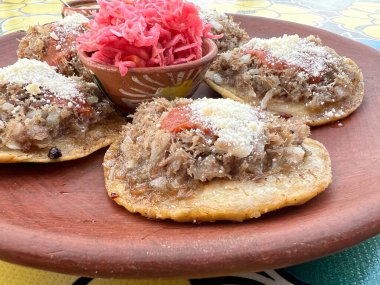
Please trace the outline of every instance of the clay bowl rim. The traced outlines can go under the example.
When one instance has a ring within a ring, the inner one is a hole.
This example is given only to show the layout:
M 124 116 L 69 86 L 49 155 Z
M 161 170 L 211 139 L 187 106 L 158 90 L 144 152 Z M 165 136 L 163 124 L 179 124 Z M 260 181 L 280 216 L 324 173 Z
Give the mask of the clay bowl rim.
M 199 59 L 185 63 L 167 66 L 149 67 L 139 67 L 129 68 L 127 73 L 124 77 L 131 73 L 141 74 L 163 73 L 184 70 L 192 69 L 197 67 L 206 65 L 207 63 L 212 62 L 218 53 L 218 49 L 216 43 L 212 39 L 204 38 L 202 43 L 202 51 L 206 44 L 209 48 L 208 52 Z M 101 64 L 91 60 L 87 53 L 78 49 L 78 52 L 80 59 L 87 68 L 92 69 L 96 69 L 114 73 L 120 74 L 119 70 L 116 66 L 110 65 Z
M 93 11 L 99 10 L 99 7 L 85 7 L 87 6 L 82 7 L 79 5 L 84 4 L 88 4 L 92 3 L 97 4 L 97 1 L 93 0 L 74 0 L 70 1 L 66 1 L 67 4 L 71 6 L 69 7 L 63 4 L 61 6 L 61 10 L 74 10 L 72 11 L 81 10 L 95 10 Z

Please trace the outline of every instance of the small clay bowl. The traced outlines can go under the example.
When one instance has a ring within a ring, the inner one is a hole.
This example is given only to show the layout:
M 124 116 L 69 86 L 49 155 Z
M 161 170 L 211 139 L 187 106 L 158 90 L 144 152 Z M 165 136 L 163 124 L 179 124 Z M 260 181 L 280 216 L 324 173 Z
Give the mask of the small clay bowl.
M 99 11 L 99 6 L 97 2 L 98 1 L 90 0 L 75 0 L 73 1 L 66 1 L 66 3 L 71 7 L 69 7 L 63 4 L 61 9 L 62 17 L 64 17 L 77 13 L 81 14 L 87 17 L 92 17 L 94 13 Z
M 180 97 L 189 97 L 194 93 L 202 81 L 209 66 L 215 57 L 218 50 L 216 44 L 210 39 L 204 39 L 202 44 L 203 54 L 203 58 L 186 63 L 162 67 L 130 68 L 124 78 L 120 73 L 117 67 L 109 65 L 103 65 L 92 60 L 86 52 L 78 51 L 81 62 L 93 73 L 99 86 L 118 107 L 122 110 L 128 110 L 136 107 L 140 102 L 152 100 L 157 97 L 164 97 L 168 99 L 174 99 Z

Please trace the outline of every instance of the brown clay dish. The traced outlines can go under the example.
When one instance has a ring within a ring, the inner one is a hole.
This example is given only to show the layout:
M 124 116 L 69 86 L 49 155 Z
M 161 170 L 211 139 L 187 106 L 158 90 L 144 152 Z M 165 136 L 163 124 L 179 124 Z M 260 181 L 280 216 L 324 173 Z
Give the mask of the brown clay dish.
M 333 184 L 322 194 L 303 206 L 280 210 L 259 219 L 242 223 L 223 223 L 188 225 L 165 221 L 153 221 L 127 212 L 108 198 L 105 190 L 101 164 L 103 159 L 104 151 L 100 151 L 84 159 L 52 165 L 38 165 L 24 164 L 0 166 L 0 259 L 29 266 L 60 272 L 81 275 L 109 277 L 186 277 L 220 275 L 282 267 L 303 262 L 336 252 L 380 233 L 380 139 L 380 122 L 379 117 L 380 95 L 377 81 L 380 53 L 364 45 L 322 30 L 297 24 L 256 17 L 235 16 L 252 36 L 267 37 L 297 33 L 302 36 L 318 34 L 326 44 L 355 60 L 363 71 L 366 89 L 365 100 L 356 112 L 342 121 L 343 127 L 339 127 L 336 123 L 312 129 L 312 137 L 323 143 L 330 152 L 333 172 Z M 4 66 L 15 61 L 18 33 L 0 38 L 0 63 Z M 218 96 L 202 83 L 195 96 Z
M 130 68 L 125 76 L 121 76 L 118 68 L 114 66 L 100 64 L 92 60 L 86 52 L 79 52 L 80 59 L 83 63 L 91 72 L 95 74 L 97 81 L 109 96 L 110 100 L 122 110 L 128 110 L 128 108 L 134 108 L 140 103 L 144 101 L 151 100 L 155 97 L 164 97 L 168 99 L 178 97 L 189 97 L 196 91 L 202 81 L 209 66 L 217 54 L 218 49 L 215 43 L 210 39 L 204 39 L 202 47 L 203 51 L 203 57 L 197 60 L 175 65 L 162 67 L 134 68 Z
M 90 18 L 93 14 L 99 10 L 99 6 L 97 2 L 93 0 L 75 0 L 73 1 L 66 1 L 66 2 L 69 6 L 69 7 L 63 4 L 62 3 L 61 12 L 63 17 L 64 17 L 77 13 L 83 14 L 85 16 Z

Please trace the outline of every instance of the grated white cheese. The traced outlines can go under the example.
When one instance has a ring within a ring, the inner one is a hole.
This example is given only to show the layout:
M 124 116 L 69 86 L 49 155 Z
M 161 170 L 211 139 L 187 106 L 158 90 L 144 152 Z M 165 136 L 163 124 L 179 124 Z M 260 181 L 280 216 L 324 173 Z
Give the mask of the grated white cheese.
M 83 23 L 88 23 L 89 21 L 90 20 L 83 15 L 78 13 L 76 13 L 68 16 L 67 16 L 59 21 L 58 20 L 58 24 L 62 25 L 69 29 L 76 29 L 82 26 Z
M 331 117 L 331 118 L 335 117 L 339 117 L 345 114 L 345 112 L 341 109 L 337 110 L 334 108 L 330 109 L 329 109 L 324 112 L 324 116 Z
M 259 49 L 269 51 L 269 60 L 273 62 L 283 61 L 290 65 L 292 65 L 300 67 L 311 76 L 320 76 L 322 72 L 326 69 L 329 63 L 336 62 L 337 58 L 327 47 L 319 45 L 312 40 L 317 38 L 310 36 L 306 38 L 301 38 L 297 35 L 285 35 L 282 37 L 275 37 L 267 39 L 257 38 L 252 38 L 249 42 L 242 46 L 242 49 Z
M 58 41 L 59 41 L 57 47 L 55 49 L 60 50 L 62 46 L 67 40 L 67 36 L 71 35 L 78 36 L 83 33 L 85 29 L 84 28 L 82 24 L 90 22 L 89 21 L 89 19 L 84 16 L 80 14 L 76 13 L 77 14 L 70 15 L 57 22 L 53 33 L 56 35 L 56 38 L 50 34 L 50 35 L 54 39 Z
M 254 144 L 262 144 L 263 130 L 264 123 L 259 112 L 247 104 L 243 104 L 229 99 L 208 99 L 204 98 L 193 102 L 189 106 L 192 112 L 192 120 L 200 123 L 210 129 L 218 138 L 214 144 L 217 149 L 234 156 L 241 158 L 248 156 L 254 150 Z
M 224 28 L 222 24 L 219 23 L 224 20 L 228 20 L 228 16 L 224 13 L 217 11 L 216 10 L 203 7 L 199 7 L 199 15 L 203 22 L 211 24 L 212 27 L 218 32 L 222 32 Z
M 64 76 L 58 73 L 50 66 L 47 63 L 38 61 L 34 59 L 27 59 L 20 59 L 14 64 L 0 69 L 0 78 L 4 81 L 22 85 L 26 85 L 26 90 L 33 95 L 40 93 L 42 89 L 49 91 L 54 95 L 60 98 L 71 100 L 75 98 L 83 98 L 83 96 L 77 89 L 77 82 L 70 78 Z

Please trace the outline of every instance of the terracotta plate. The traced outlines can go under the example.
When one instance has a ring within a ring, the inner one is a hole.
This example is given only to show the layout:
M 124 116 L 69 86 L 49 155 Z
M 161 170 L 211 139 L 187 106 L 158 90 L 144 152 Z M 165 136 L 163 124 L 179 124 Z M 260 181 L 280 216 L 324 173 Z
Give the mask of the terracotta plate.
M 281 210 L 258 219 L 242 223 L 224 223 L 189 225 L 166 221 L 154 221 L 130 214 L 109 199 L 103 186 L 102 161 L 104 149 L 85 159 L 51 165 L 21 164 L 0 166 L 0 258 L 12 262 L 49 270 L 73 274 L 109 277 L 189 277 L 225 274 L 287 266 L 327 255 L 353 245 L 380 232 L 380 107 L 379 79 L 380 53 L 366 46 L 319 29 L 292 23 L 253 17 L 235 16 L 253 36 L 266 37 L 297 33 L 301 35 L 316 34 L 337 51 L 354 59 L 364 71 L 366 93 L 363 105 L 339 127 L 335 124 L 312 129 L 313 137 L 323 142 L 332 155 L 334 182 L 327 191 L 305 205 Z M 16 61 L 15 51 L 20 33 L 0 37 L 0 62 L 3 66 Z M 204 85 L 197 91 L 198 96 L 216 96 L 209 88 Z

